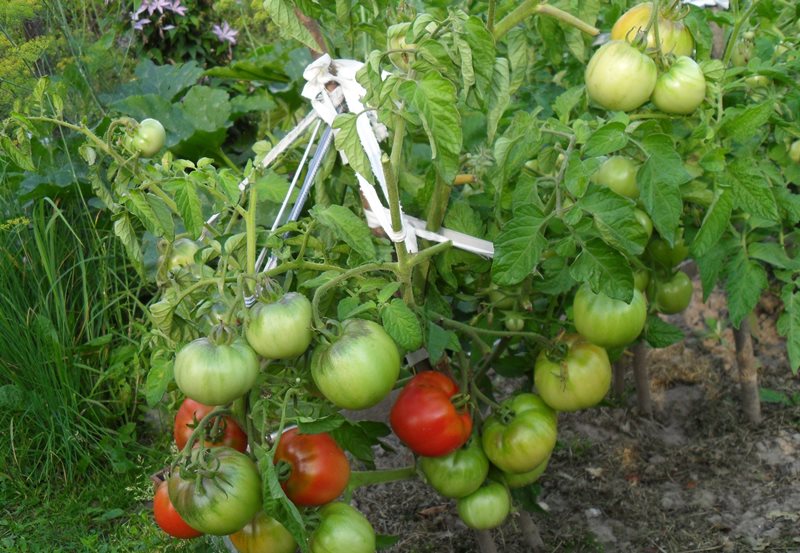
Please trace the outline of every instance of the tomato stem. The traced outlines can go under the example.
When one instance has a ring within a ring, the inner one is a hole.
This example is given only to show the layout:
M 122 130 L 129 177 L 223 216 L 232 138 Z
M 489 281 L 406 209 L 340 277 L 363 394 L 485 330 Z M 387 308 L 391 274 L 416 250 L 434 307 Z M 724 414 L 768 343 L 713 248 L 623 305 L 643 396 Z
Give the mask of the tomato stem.
M 330 280 L 318 288 L 316 290 L 312 299 L 312 309 L 314 321 L 314 327 L 318 330 L 325 328 L 319 312 L 319 304 L 323 296 L 331 289 L 336 287 L 347 279 L 354 277 L 367 272 L 378 271 L 390 271 L 397 274 L 398 270 L 398 263 L 369 263 L 346 271 Z
M 525 0 L 514 10 L 499 21 L 494 27 L 492 31 L 495 40 L 499 40 L 514 27 L 528 17 L 535 15 L 544 15 L 555 18 L 562 22 L 574 27 L 587 34 L 594 36 L 598 35 L 600 31 L 595 27 L 585 22 L 569 13 L 554 6 L 542 3 L 538 0 Z
M 209 421 L 215 417 L 220 417 L 230 414 L 230 410 L 224 406 L 220 406 L 207 413 L 197 424 L 190 435 L 184 447 L 179 453 L 173 466 L 177 465 L 183 459 L 189 458 L 196 442 L 202 438 L 206 432 L 206 427 Z
M 400 207 L 399 192 L 398 185 L 393 166 L 388 157 L 384 155 L 382 161 L 383 168 L 387 185 L 388 199 L 392 228 L 394 232 L 402 231 L 403 225 Z M 395 242 L 395 250 L 397 255 L 398 265 L 398 275 L 403 291 L 403 299 L 407 305 L 412 306 L 415 304 L 413 289 L 411 282 L 411 275 L 412 267 L 409 263 L 409 254 L 405 242 Z
M 470 389 L 472 396 L 496 410 L 501 410 L 502 408 L 500 404 L 489 397 L 481 391 L 473 379 L 471 384 Z

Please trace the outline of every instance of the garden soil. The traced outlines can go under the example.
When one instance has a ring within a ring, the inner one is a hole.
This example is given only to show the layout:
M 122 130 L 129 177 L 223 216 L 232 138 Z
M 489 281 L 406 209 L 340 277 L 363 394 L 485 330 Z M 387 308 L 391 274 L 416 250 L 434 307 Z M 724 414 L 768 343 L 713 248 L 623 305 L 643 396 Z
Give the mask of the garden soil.
M 718 330 L 717 322 L 727 319 L 723 293 L 713 293 L 704 304 L 696 282 L 694 302 L 686 312 L 666 319 L 684 329 L 688 338 L 682 343 L 650 352 L 648 361 L 655 415 L 648 419 L 637 412 L 632 373 L 626 374 L 626 395 L 614 404 L 559 416 L 559 443 L 542 479 L 533 519 L 545 545 L 538 552 L 618 552 L 655 553 L 746 552 L 800 552 L 800 404 L 762 403 L 764 422 L 756 428 L 745 422 L 738 403 L 733 335 L 730 329 Z M 418 480 L 376 486 L 356 491 L 353 504 L 367 515 L 379 533 L 400 538 L 388 551 L 408 553 L 478 552 L 477 535 L 457 519 L 454 501 L 441 497 L 424 483 Z M 781 302 L 765 295 L 752 320 L 755 353 L 760 363 L 761 387 L 788 396 L 800 393 L 800 378 L 792 375 L 786 359 L 785 344 L 774 328 Z M 502 527 L 491 532 L 498 552 L 536 551 L 523 538 L 520 515 L 514 513 Z M 409 451 L 395 442 L 393 452 L 379 451 L 376 461 L 379 468 L 406 466 L 414 461 Z M 506 381 L 496 376 L 500 389 L 512 390 L 522 381 Z

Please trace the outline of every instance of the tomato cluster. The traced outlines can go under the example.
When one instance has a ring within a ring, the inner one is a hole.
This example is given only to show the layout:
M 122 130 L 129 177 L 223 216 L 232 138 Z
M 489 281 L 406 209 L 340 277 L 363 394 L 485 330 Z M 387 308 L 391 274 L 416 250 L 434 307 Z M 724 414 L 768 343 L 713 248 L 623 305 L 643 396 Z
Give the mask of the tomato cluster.
M 653 6 L 651 2 L 645 2 L 635 6 L 622 15 L 614 24 L 610 34 L 611 41 L 603 45 L 591 58 L 584 73 L 588 96 L 599 106 L 607 110 L 632 111 L 651 101 L 656 108 L 667 114 L 688 115 L 694 112 L 703 102 L 706 92 L 706 82 L 704 72 L 691 56 L 694 48 L 694 40 L 689 30 L 669 7 L 661 11 L 656 18 L 652 17 Z M 664 70 L 660 71 L 653 57 Z

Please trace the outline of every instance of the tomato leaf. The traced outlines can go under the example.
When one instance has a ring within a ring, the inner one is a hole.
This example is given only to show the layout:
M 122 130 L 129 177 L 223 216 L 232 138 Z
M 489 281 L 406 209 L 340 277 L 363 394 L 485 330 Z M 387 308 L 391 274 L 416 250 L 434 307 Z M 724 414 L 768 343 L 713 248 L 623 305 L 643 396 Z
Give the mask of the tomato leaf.
M 561 121 L 565 123 L 569 120 L 569 116 L 573 109 L 578 106 L 585 97 L 585 85 L 581 84 L 570 88 L 558 96 L 554 101 L 553 108 L 556 113 L 559 117 Z
M 372 447 L 381 444 L 378 438 L 386 436 L 390 433 L 389 427 L 383 423 L 372 421 L 366 421 L 354 422 L 347 420 L 340 426 L 329 433 L 342 448 L 351 453 L 358 459 L 364 462 L 369 468 L 374 468 L 374 456 Z
M 520 27 L 516 27 L 507 33 L 505 37 L 506 49 L 506 54 L 509 62 L 510 74 L 509 93 L 515 93 L 525 81 L 525 77 L 527 72 L 529 61 L 529 45 L 525 30 Z
M 285 0 L 264 0 L 263 7 L 275 25 L 275 27 L 283 37 L 296 39 L 304 45 L 313 51 L 319 52 L 322 46 L 316 42 L 310 31 L 300 22 L 291 4 Z
M 494 80 L 494 74 L 497 70 L 495 56 L 495 44 L 494 39 L 482 20 L 474 15 L 467 18 L 460 31 L 464 33 L 464 37 L 470 48 L 476 88 L 479 98 L 484 99 Z
M 772 101 L 768 101 L 761 104 L 750 106 L 743 109 L 735 108 L 730 108 L 726 110 L 720 132 L 729 138 L 739 141 L 745 140 L 757 135 L 760 128 L 766 125 L 774 111 Z
M 542 228 L 547 219 L 538 207 L 531 205 L 520 208 L 502 230 L 495 240 L 495 253 L 492 265 L 492 280 L 499 285 L 512 285 L 521 281 L 535 269 L 546 243 Z
M 690 247 L 691 252 L 693 257 L 701 257 L 715 246 L 727 228 L 730 221 L 733 205 L 733 200 L 731 190 L 724 188 L 719 188 L 715 191 L 714 198 L 703 219 L 700 229 L 696 235 Z
M 161 237 L 167 234 L 166 230 L 162 226 L 161 220 L 157 216 L 151 204 L 149 203 L 145 193 L 139 190 L 130 190 L 127 196 L 123 198 L 123 202 L 140 221 L 146 229 L 156 236 Z
M 780 334 L 786 338 L 789 363 L 793 374 L 797 375 L 800 364 L 800 291 L 798 291 L 795 284 L 789 283 L 783 287 L 781 297 L 784 306 L 784 310 L 777 322 L 777 329 Z
M 509 126 L 496 141 L 494 147 L 494 156 L 497 169 L 497 173 L 494 178 L 495 185 L 500 189 L 505 185 L 505 181 L 512 175 L 516 174 L 522 167 L 524 163 L 536 155 L 540 148 L 540 123 L 537 119 L 538 109 L 531 113 L 520 111 L 516 112 Z
M 315 206 L 312 210 L 312 217 L 333 232 L 337 238 L 345 242 L 355 251 L 366 260 L 372 260 L 376 258 L 376 252 L 371 233 L 364 219 L 357 216 L 348 208 L 340 205 L 332 205 L 327 207 Z
M 426 345 L 431 363 L 436 363 L 443 357 L 445 350 L 460 351 L 460 346 L 457 335 L 454 332 L 445 330 L 440 326 L 430 320 L 428 323 L 428 332 Z
M 730 181 L 735 206 L 744 212 L 759 216 L 774 222 L 779 221 L 777 203 L 769 182 L 754 164 L 752 159 L 738 158 L 728 164 L 726 174 Z
M 510 102 L 510 86 L 508 61 L 504 58 L 496 58 L 492 78 L 492 84 L 488 91 L 487 108 L 487 143 L 493 142 L 499 121 L 508 106 Z
M 726 290 L 728 298 L 728 309 L 730 318 L 733 325 L 738 328 L 741 322 L 756 306 L 763 290 L 768 286 L 766 270 L 757 262 L 750 259 L 744 250 L 740 250 L 727 264 Z
M 364 149 L 357 131 L 358 119 L 360 114 L 363 118 L 362 124 L 370 125 L 365 114 L 344 113 L 337 115 L 333 122 L 333 128 L 339 129 L 335 136 L 335 145 L 337 149 L 343 151 L 346 156 L 349 163 L 354 170 L 368 180 L 372 179 L 373 175 L 369 160 Z
M 631 255 L 639 255 L 644 251 L 644 247 L 647 237 L 644 228 L 636 219 L 633 212 L 634 204 L 606 187 L 594 186 L 578 201 L 578 206 L 593 216 L 595 226 L 604 241 L 613 247 Z
M 169 384 L 173 381 L 173 358 L 164 350 L 155 350 L 151 356 L 150 361 L 150 367 L 145 384 L 145 398 L 148 406 L 152 407 L 161 401 L 168 388 Z
M 700 273 L 701 281 L 703 289 L 703 301 L 707 300 L 709 295 L 713 290 L 722 271 L 728 251 L 726 247 L 719 247 L 718 243 L 715 247 L 710 249 L 704 255 L 695 257 Z
M 136 270 L 140 275 L 144 275 L 143 255 L 137 233 L 133 226 L 127 213 L 117 213 L 113 227 L 115 235 L 121 240 L 128 256 Z
M 300 433 L 305 434 L 315 434 L 325 432 L 330 432 L 342 426 L 347 420 L 341 415 L 336 413 L 328 416 L 313 418 L 300 417 L 297 421 Z
M 414 312 L 399 298 L 395 298 L 381 310 L 381 320 L 384 328 L 387 332 L 401 348 L 407 351 L 415 351 L 421 347 L 423 338 L 422 328 L 419 320 Z
M 663 320 L 655 314 L 648 315 L 644 331 L 644 338 L 651 347 L 656 348 L 663 348 L 683 340 L 685 335 L 681 329 Z
M 615 121 L 606 124 L 601 127 L 590 136 L 584 148 L 583 154 L 587 157 L 594 157 L 608 154 L 624 148 L 628 143 L 628 137 L 625 132 L 626 126 L 624 123 Z
M 632 271 L 626 259 L 618 252 L 599 239 L 591 239 L 585 243 L 581 252 L 570 267 L 570 273 L 575 282 L 589 282 L 593 291 L 601 292 L 612 298 L 630 302 L 633 295 L 634 284 Z
M 670 245 L 674 245 L 677 230 L 683 209 L 680 185 L 689 181 L 691 177 L 684 168 L 682 159 L 675 150 L 673 141 L 669 136 L 661 134 L 647 135 L 641 142 L 650 156 L 638 171 L 637 179 L 640 189 L 640 199 L 659 233 Z
M 191 238 L 196 239 L 199 237 L 203 229 L 204 221 L 203 217 L 200 197 L 194 183 L 188 181 L 178 185 L 175 189 L 174 196 L 177 207 L 186 228 Z
M 408 108 L 419 115 L 423 127 L 429 139 L 435 168 L 445 182 L 452 182 L 459 169 L 462 143 L 462 132 L 461 117 L 457 107 L 456 86 L 436 72 L 428 72 L 418 81 L 407 81 L 401 84 L 398 91 Z

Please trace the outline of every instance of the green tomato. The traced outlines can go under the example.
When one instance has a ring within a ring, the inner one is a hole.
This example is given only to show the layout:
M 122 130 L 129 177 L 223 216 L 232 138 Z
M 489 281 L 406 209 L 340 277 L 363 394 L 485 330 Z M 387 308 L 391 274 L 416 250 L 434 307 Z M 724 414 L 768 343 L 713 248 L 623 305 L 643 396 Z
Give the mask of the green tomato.
M 467 445 L 444 456 L 436 457 L 420 457 L 418 463 L 429 484 L 444 497 L 459 498 L 470 494 L 479 488 L 486 478 L 489 468 L 489 462 L 481 447 L 479 440 L 474 439 L 469 441 Z
M 651 218 L 647 214 L 647 213 L 640 209 L 634 207 L 634 215 L 636 219 L 642 226 L 645 232 L 646 238 L 648 241 L 652 235 L 653 229 L 653 224 Z
M 651 99 L 654 105 L 661 111 L 671 114 L 687 115 L 693 113 L 702 103 L 705 97 L 706 89 L 706 82 L 704 74 L 699 65 L 692 59 L 686 56 L 682 56 L 677 59 L 666 73 L 662 73 L 658 78 Z
M 163 125 L 156 119 L 148 118 L 141 121 L 135 131 L 131 141 L 131 147 L 140 154 L 141 157 L 148 158 L 158 153 L 165 144 L 166 134 Z
M 316 347 L 311 358 L 311 372 L 314 382 L 325 397 L 335 405 L 341 408 L 357 410 L 371 407 L 379 402 L 390 392 L 398 378 L 401 360 L 399 351 L 393 340 L 380 325 L 371 321 L 359 319 L 349 319 L 341 323 L 341 333 L 331 344 L 322 344 Z
M 681 237 L 676 241 L 674 246 L 670 246 L 667 241 L 661 238 L 656 238 L 651 240 L 647 247 L 645 254 L 658 268 L 665 269 L 671 269 L 679 264 L 688 256 L 689 250 Z
M 655 297 L 656 306 L 659 311 L 666 314 L 671 314 L 678 313 L 686 309 L 691 301 L 693 292 L 693 285 L 687 274 L 681 271 L 677 271 L 667 282 L 656 281 L 655 288 L 656 292 Z
M 547 458 L 532 470 L 527 472 L 517 474 L 500 471 L 497 471 L 498 476 L 509 488 L 514 489 L 527 486 L 536 482 L 545 471 L 547 467 L 550 457 Z
M 297 547 L 297 543 L 290 532 L 278 521 L 260 511 L 255 518 L 237 532 L 228 537 L 239 553 L 294 553 Z
M 364 515 L 348 504 L 337 502 L 326 505 L 319 511 L 320 523 L 310 538 L 310 546 L 312 553 L 374 553 L 376 549 L 376 536 L 373 528 Z
M 634 285 L 640 292 L 644 293 L 647 288 L 650 281 L 650 272 L 645 269 L 634 270 Z
M 523 330 L 525 325 L 525 321 L 524 317 L 519 312 L 509 311 L 504 313 L 504 325 L 506 330 L 514 332 L 519 332 Z
M 639 197 L 639 190 L 636 178 L 638 169 L 638 165 L 629 158 L 621 156 L 612 156 L 607 159 L 597 170 L 592 176 L 593 182 L 609 188 L 618 194 L 629 198 L 636 199 Z
M 647 47 L 649 51 L 654 51 L 657 45 L 656 38 L 656 25 L 658 30 L 658 37 L 661 47 L 661 51 L 665 54 L 672 54 L 676 56 L 688 56 L 692 54 L 694 43 L 692 35 L 682 22 L 665 16 L 663 11 L 657 19 L 657 24 L 648 31 L 647 38 Z M 623 14 L 614 24 L 611 31 L 611 40 L 625 40 L 632 41 L 637 38 L 637 32 L 646 28 L 650 22 L 652 11 L 652 2 L 643 2 L 633 7 Z
M 627 345 L 636 339 L 642 332 L 647 314 L 647 305 L 643 295 L 638 289 L 634 289 L 633 296 L 631 303 L 627 303 L 621 300 L 613 299 L 602 293 L 594 293 L 587 283 L 580 287 L 574 298 L 573 307 L 573 313 L 575 326 L 579 334 L 594 344 L 607 348 Z
M 791 145 L 789 149 L 789 156 L 791 160 L 795 163 L 800 163 L 800 140 L 795 140 Z
M 594 406 L 604 398 L 610 388 L 612 377 L 612 369 L 607 353 L 603 348 L 586 341 L 577 335 L 566 335 L 561 341 L 567 345 L 566 355 L 559 361 L 551 360 L 543 349 L 538 356 L 534 368 L 534 380 L 536 389 L 541 397 L 549 406 L 558 411 L 574 411 Z
M 199 486 L 195 479 L 182 476 L 180 471 L 171 475 L 168 481 L 169 499 L 183 519 L 192 527 L 206 534 L 219 535 L 227 535 L 238 531 L 251 521 L 261 507 L 261 481 L 257 467 L 250 457 L 225 446 L 209 449 L 198 448 L 193 453 L 194 457 L 205 456 L 209 467 L 214 469 L 197 475 L 200 480 Z
M 174 375 L 177 385 L 186 396 L 202 404 L 209 405 L 223 405 L 239 398 L 251 389 L 255 383 L 259 372 L 259 363 L 256 354 L 242 338 L 236 338 L 229 344 L 217 344 L 208 338 L 203 337 L 195 340 L 184 346 L 177 354 L 174 365 Z
M 743 34 L 743 36 L 739 38 L 734 46 L 730 60 L 732 65 L 740 67 L 746 66 L 749 62 L 753 55 L 754 49 L 754 36 L 751 31 Z
M 623 40 L 613 40 L 601 46 L 590 59 L 585 72 L 585 82 L 590 99 L 606 110 L 632 111 L 647 102 L 651 95 L 657 81 L 657 69 L 653 60 Z
M 164 263 L 167 270 L 172 272 L 185 267 L 190 266 L 195 264 L 195 254 L 200 248 L 200 244 L 188 238 L 177 238 L 169 247 L 165 255 L 159 258 L 159 263 Z
M 505 485 L 498 482 L 491 482 L 467 496 L 457 500 L 457 511 L 461 519 L 468 527 L 478 530 L 486 530 L 497 527 L 503 523 L 510 512 L 511 506 L 511 496 Z
M 503 471 L 513 473 L 524 473 L 534 469 L 551 454 L 556 442 L 557 426 L 556 413 L 537 395 L 530 393 L 521 393 L 503 402 L 499 411 L 486 420 L 483 427 L 482 442 L 484 452 L 492 463 Z
M 303 354 L 311 343 L 313 337 L 312 326 L 312 308 L 311 303 L 304 295 L 293 292 L 285 293 L 278 301 L 272 303 L 258 302 L 250 308 L 250 317 L 245 329 L 245 335 L 249 344 L 258 354 L 267 359 L 291 359 Z

